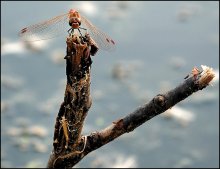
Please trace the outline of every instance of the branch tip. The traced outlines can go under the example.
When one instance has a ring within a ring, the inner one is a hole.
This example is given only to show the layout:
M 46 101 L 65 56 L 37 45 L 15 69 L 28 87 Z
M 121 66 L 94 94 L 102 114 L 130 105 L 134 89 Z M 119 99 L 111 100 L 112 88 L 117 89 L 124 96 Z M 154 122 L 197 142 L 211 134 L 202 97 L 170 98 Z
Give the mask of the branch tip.
M 201 65 L 202 69 L 203 69 L 201 75 L 202 76 L 198 79 L 200 80 L 198 81 L 200 86 L 203 87 L 204 87 L 210 84 L 210 83 L 213 79 L 215 76 L 215 72 L 214 74 L 213 68 L 209 67 L 205 65 Z

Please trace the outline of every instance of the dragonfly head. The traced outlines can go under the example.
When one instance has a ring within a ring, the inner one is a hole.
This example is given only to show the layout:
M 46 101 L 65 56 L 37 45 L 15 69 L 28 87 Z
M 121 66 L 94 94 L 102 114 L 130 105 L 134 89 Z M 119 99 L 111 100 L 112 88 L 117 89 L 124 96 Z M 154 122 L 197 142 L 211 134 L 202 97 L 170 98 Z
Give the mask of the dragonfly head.
M 78 29 L 81 24 L 81 19 L 79 18 L 73 17 L 69 19 L 69 25 L 74 29 Z
M 81 24 L 81 18 L 79 12 L 75 10 L 71 9 L 69 12 L 69 25 L 74 29 L 78 29 Z

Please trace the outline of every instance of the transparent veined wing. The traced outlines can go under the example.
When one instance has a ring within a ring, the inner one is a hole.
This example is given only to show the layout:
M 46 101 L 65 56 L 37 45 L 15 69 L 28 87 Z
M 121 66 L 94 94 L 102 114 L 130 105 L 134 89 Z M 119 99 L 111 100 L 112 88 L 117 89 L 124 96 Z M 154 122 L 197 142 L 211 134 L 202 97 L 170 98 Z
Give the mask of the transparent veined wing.
M 68 23 L 69 19 L 69 14 L 67 13 L 55 17 L 49 20 L 38 23 L 22 29 L 19 33 L 19 36 L 25 41 L 36 41 L 50 39 L 58 36 L 66 32 L 70 27 Z
M 110 36 L 109 36 L 101 30 L 95 26 L 87 19 L 83 16 L 81 15 L 82 24 L 84 25 L 92 39 L 95 41 L 99 48 L 105 50 L 110 51 L 115 50 L 115 44 L 114 40 L 112 40 Z
M 19 32 L 19 36 L 25 41 L 36 41 L 50 39 L 58 36 L 62 34 L 67 32 L 71 27 L 69 25 L 69 19 L 70 16 L 76 14 L 70 10 L 71 11 L 67 13 L 62 15 L 57 16 L 49 20 L 24 28 Z M 92 39 L 93 39 L 100 49 L 110 51 L 115 49 L 115 44 L 114 40 L 112 40 L 110 36 L 109 36 L 101 30 L 99 29 L 95 26 L 87 19 L 83 16 L 82 16 L 78 18 L 81 19 L 82 24 L 84 25 Z M 78 31 L 74 31 L 75 34 Z

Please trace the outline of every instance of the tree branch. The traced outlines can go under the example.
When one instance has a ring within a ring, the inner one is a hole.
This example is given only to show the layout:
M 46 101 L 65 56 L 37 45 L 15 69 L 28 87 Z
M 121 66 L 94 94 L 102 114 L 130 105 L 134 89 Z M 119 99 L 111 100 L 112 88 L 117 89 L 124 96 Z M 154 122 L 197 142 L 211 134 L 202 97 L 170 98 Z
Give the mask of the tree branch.
M 160 114 L 164 112 L 179 102 L 183 100 L 195 92 L 201 90 L 209 85 L 210 81 L 214 78 L 214 74 L 211 68 L 206 68 L 209 70 L 203 70 L 203 72 L 198 72 L 178 86 L 175 89 L 171 90 L 164 94 L 159 94 L 153 98 L 150 102 L 138 108 L 133 112 L 126 116 L 114 122 L 110 125 L 104 129 L 99 132 L 92 133 L 88 137 L 87 145 L 84 151 L 84 156 L 94 150 L 110 142 L 116 138 L 122 135 L 122 134 L 130 132 L 147 121 Z
M 203 70 L 199 71 L 197 68 L 193 68 L 192 72 L 185 81 L 174 89 L 164 94 L 159 94 L 153 98 L 150 102 L 140 107 L 133 112 L 123 118 L 117 120 L 104 129 L 98 132 L 94 132 L 87 136 L 81 136 L 82 126 L 92 102 L 90 95 L 90 67 L 92 62 L 89 54 L 93 55 L 97 52 L 98 48 L 92 39 L 87 35 L 81 39 L 77 36 L 74 36 L 67 38 L 67 54 L 65 58 L 67 65 L 66 69 L 67 77 L 67 82 L 64 101 L 61 105 L 59 112 L 56 119 L 54 134 L 54 142 L 53 144 L 54 148 L 50 156 L 47 166 L 49 168 L 71 168 L 81 160 L 89 153 L 108 143 L 122 135 L 122 134 L 130 132 L 147 121 L 160 114 L 186 98 L 195 92 L 201 90 L 209 85 L 210 81 L 214 78 L 214 74 L 211 68 L 202 66 Z

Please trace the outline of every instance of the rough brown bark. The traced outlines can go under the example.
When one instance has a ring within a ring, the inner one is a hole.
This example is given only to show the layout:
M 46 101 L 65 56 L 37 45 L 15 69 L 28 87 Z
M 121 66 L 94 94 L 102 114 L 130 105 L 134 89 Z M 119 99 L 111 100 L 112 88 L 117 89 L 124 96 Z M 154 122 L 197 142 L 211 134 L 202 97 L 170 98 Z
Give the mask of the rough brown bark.
M 75 156 L 82 153 L 85 147 L 87 137 L 81 135 L 83 124 L 88 111 L 91 106 L 92 102 L 90 94 L 90 69 L 92 62 L 90 56 L 95 54 L 98 49 L 88 35 L 81 39 L 77 36 L 73 35 L 67 38 L 67 53 L 65 57 L 66 61 L 66 69 L 67 81 L 65 93 L 64 98 L 64 102 L 61 104 L 59 112 L 57 116 L 55 125 L 53 143 L 53 150 L 48 163 L 48 168 L 58 168 L 56 167 L 65 168 L 69 168 L 73 166 L 73 163 L 65 160 L 72 156 Z
M 64 102 L 61 104 L 59 112 L 56 119 L 54 134 L 53 150 L 50 156 L 47 166 L 49 168 L 71 168 L 81 160 L 89 153 L 110 142 L 121 135 L 130 132 L 147 121 L 160 114 L 186 98 L 192 94 L 208 86 L 210 81 L 215 77 L 212 71 L 206 71 L 201 73 L 199 70 L 194 68 L 191 73 L 192 75 L 181 84 L 176 87 L 175 89 L 171 90 L 164 94 L 159 94 L 153 98 L 150 102 L 138 108 L 133 112 L 124 117 L 117 120 L 104 129 L 98 132 L 94 132 L 87 136 L 82 136 L 81 133 L 84 121 L 92 102 L 90 95 L 90 67 L 92 62 L 89 54 L 93 55 L 97 52 L 98 48 L 89 36 L 85 36 L 83 42 L 78 36 L 73 36 L 68 38 L 67 39 L 67 54 L 65 58 L 67 65 L 66 69 L 67 79 L 66 92 L 65 90 Z

